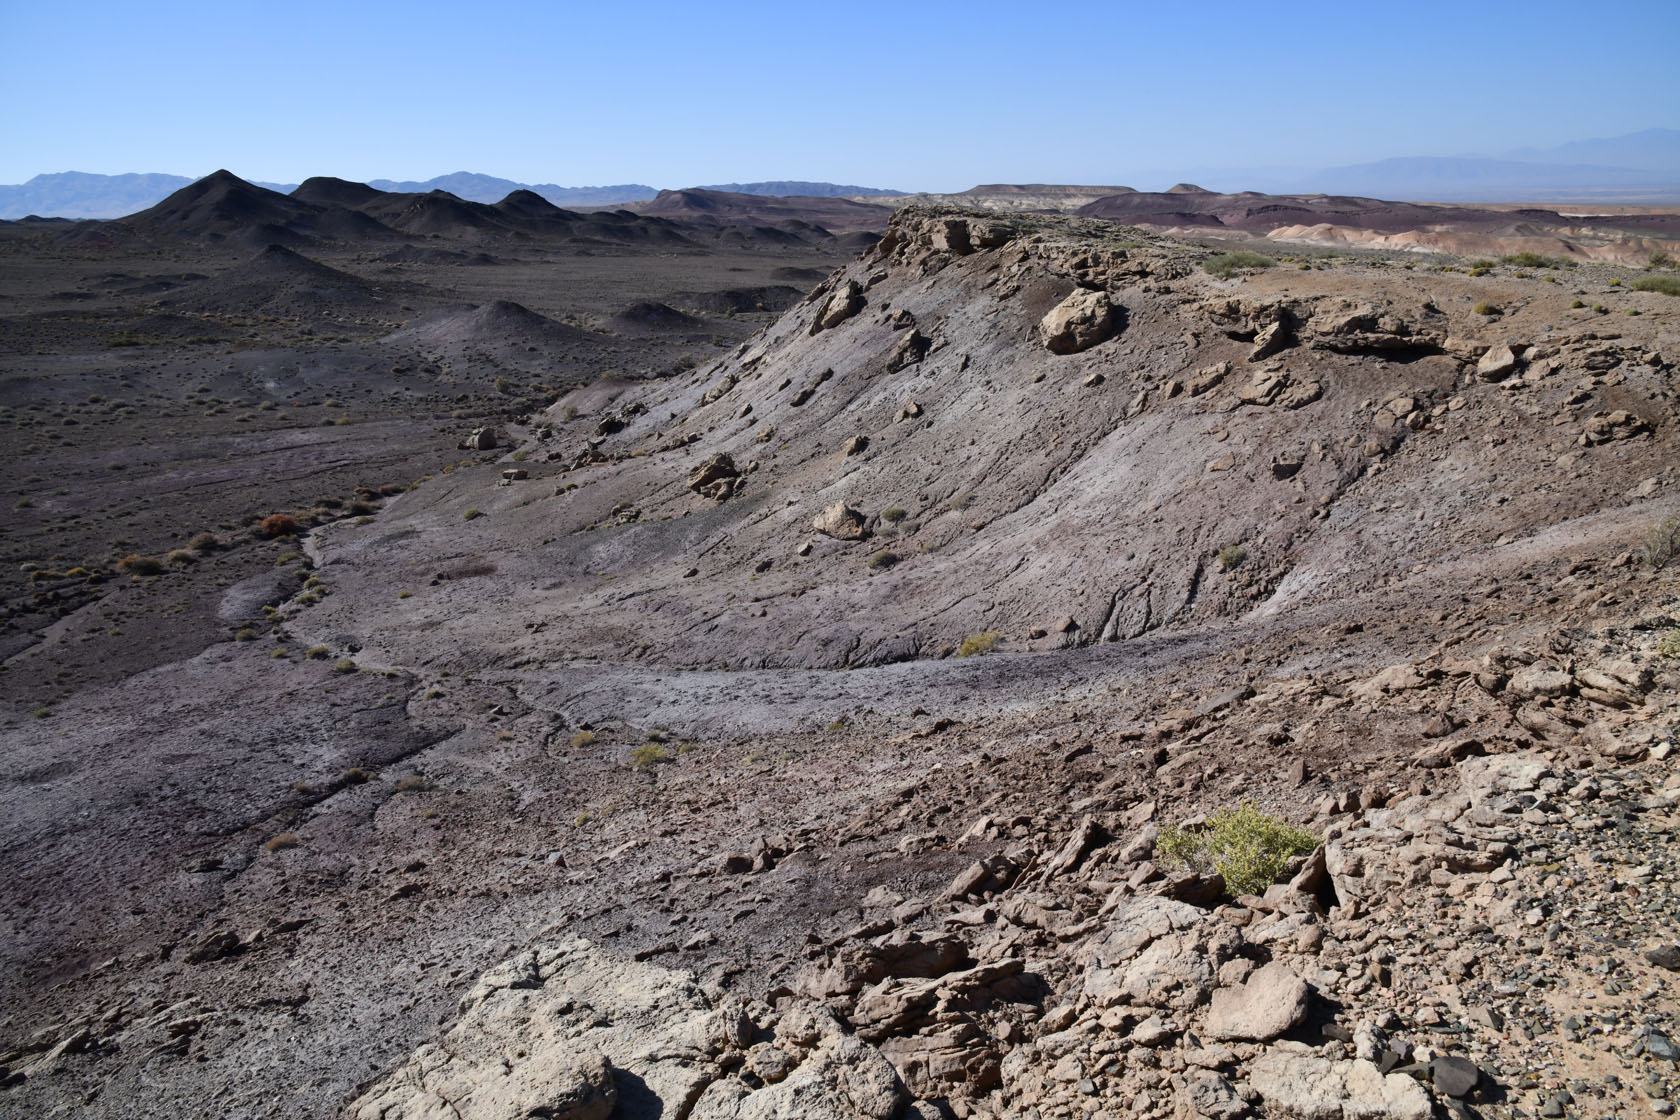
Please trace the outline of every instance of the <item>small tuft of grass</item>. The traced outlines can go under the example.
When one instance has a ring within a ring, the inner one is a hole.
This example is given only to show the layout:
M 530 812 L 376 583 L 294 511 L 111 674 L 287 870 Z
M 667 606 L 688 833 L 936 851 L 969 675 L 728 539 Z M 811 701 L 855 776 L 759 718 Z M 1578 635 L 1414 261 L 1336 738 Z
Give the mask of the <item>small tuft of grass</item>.
M 891 506 L 881 511 L 880 516 L 882 520 L 891 523 L 896 523 L 902 521 L 907 515 L 907 511 L 901 507 L 895 506 Z
M 296 834 L 288 832 L 276 835 L 264 843 L 263 847 L 270 852 L 277 852 L 298 847 L 300 843 L 300 839 Z
M 370 776 L 364 768 L 354 767 L 344 771 L 340 778 L 344 785 L 357 785 L 366 783 Z
M 341 674 L 350 674 L 356 672 L 358 667 L 355 661 L 347 657 L 336 662 L 333 667 L 334 672 Z
M 209 553 L 217 551 L 223 547 L 223 543 L 216 534 L 208 531 L 203 531 L 192 537 L 188 544 L 189 548 L 199 553 Z
M 480 517 L 484 516 L 483 511 L 476 508 L 468 508 L 462 515 L 463 520 L 471 521 Z
M 656 743 L 648 743 L 636 748 L 631 752 L 630 761 L 633 768 L 639 771 L 648 772 L 658 764 L 671 761 L 673 756 L 663 745 Z
M 304 655 L 306 659 L 317 660 L 326 660 L 330 655 L 331 651 L 329 647 L 325 645 L 316 645 L 305 651 Z
M 993 651 L 1001 637 L 1000 633 L 996 631 L 987 631 L 966 637 L 958 647 L 954 655 L 957 659 L 983 655 Z
M 398 792 L 423 792 L 431 790 L 434 786 L 421 775 L 409 775 L 398 780 L 395 787 Z
M 591 731 L 579 731 L 572 736 L 570 741 L 572 747 L 580 749 L 592 745 L 596 740 L 596 736 Z
M 882 550 L 872 555 L 867 562 L 867 566 L 872 570 L 886 570 L 899 562 L 900 556 L 889 550 Z
M 1194 831 L 1170 825 L 1162 830 L 1156 848 L 1167 866 L 1187 867 L 1203 874 L 1216 872 L 1224 878 L 1226 890 L 1232 897 L 1260 893 L 1277 880 L 1292 857 L 1311 853 L 1321 843 L 1315 834 L 1260 811 L 1252 802 L 1246 801 L 1237 807 L 1222 807 L 1209 814 L 1205 827 Z
M 1220 278 L 1229 278 L 1240 269 L 1267 269 L 1275 266 L 1276 262 L 1273 258 L 1249 251 L 1239 250 L 1215 255 L 1202 260 L 1203 271 Z
M 1217 560 L 1222 571 L 1230 571 L 1244 562 L 1248 556 L 1246 549 L 1240 545 L 1229 545 L 1220 549 L 1217 555 Z
M 1474 314 L 1486 317 L 1496 316 L 1502 314 L 1501 309 L 1495 305 L 1487 301 L 1479 301 L 1473 306 L 1472 311 Z
M 1572 309 L 1581 309 L 1586 306 L 1584 302 L 1578 298 L 1576 298 L 1570 303 L 1569 307 Z

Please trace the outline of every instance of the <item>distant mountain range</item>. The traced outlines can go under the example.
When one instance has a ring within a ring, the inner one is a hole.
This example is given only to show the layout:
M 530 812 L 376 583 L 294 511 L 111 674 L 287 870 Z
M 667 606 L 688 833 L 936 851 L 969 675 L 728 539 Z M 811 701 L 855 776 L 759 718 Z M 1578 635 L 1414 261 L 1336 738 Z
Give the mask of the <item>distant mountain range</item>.
M 126 216 L 155 205 L 174 192 L 198 180 L 172 174 L 137 174 L 107 175 L 78 172 L 40 174 L 21 185 L 0 185 L 0 219 L 15 219 L 27 216 L 106 219 Z M 615 207 L 626 203 L 651 201 L 659 195 L 660 189 L 642 184 L 572 187 L 549 184 L 526 184 L 479 173 L 458 172 L 423 181 L 370 180 L 367 186 L 389 193 L 425 193 L 441 189 L 469 202 L 496 203 L 518 190 L 530 191 L 561 207 Z M 846 197 L 851 196 L 898 196 L 903 191 L 806 181 L 771 181 L 694 188 L 762 196 Z M 282 193 L 291 193 L 297 185 L 253 181 L 260 186 Z
M 1413 156 L 1317 170 L 1303 168 L 1225 169 L 1217 168 L 1169 169 L 1136 178 L 1191 178 L 1233 191 L 1254 190 L 1292 194 L 1321 193 L 1442 202 L 1680 202 L 1680 129 L 1654 128 L 1615 137 L 1573 141 L 1550 148 L 1524 148 L 1487 156 Z M 22 185 L 0 186 L 0 220 L 26 217 L 109 218 L 135 214 L 195 180 L 166 174 L 103 175 L 75 172 L 38 175 Z M 608 208 L 656 200 L 661 190 L 645 184 L 569 187 L 552 184 L 526 184 L 479 173 L 459 172 L 423 181 L 371 180 L 368 185 L 384 192 L 423 193 L 441 189 L 469 202 L 495 203 L 515 191 L 527 190 L 561 207 Z M 707 185 L 688 189 L 772 197 L 898 197 L 907 191 L 809 181 L 766 181 Z M 296 188 L 292 184 L 258 183 L 285 194 Z

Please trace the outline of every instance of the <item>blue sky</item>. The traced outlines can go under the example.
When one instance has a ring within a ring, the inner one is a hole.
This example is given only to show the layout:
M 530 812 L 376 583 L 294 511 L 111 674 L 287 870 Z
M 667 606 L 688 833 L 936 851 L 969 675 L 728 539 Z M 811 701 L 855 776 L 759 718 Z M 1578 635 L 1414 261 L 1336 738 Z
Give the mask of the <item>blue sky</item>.
M 313 174 L 415 180 L 462 169 L 563 186 L 639 182 L 660 186 L 768 179 L 813 179 L 906 189 L 957 190 L 982 182 L 1122 183 L 1156 189 L 1202 168 L 1324 167 L 1393 156 L 1485 153 L 1680 124 L 1680 85 L 1672 54 L 1680 38 L 1680 2 L 1161 4 L 872 3 L 530 3 L 94 3 L 0 0 L 0 183 L 51 171 L 162 171 L 196 176 L 222 166 L 248 178 L 291 183 Z

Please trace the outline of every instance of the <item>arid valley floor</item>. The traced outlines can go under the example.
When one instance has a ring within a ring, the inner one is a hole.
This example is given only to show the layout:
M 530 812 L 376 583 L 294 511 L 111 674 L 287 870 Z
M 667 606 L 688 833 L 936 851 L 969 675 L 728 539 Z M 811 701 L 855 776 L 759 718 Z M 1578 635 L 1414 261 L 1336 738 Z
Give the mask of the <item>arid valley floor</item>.
M 129 220 L 0 222 L 0 552 L 0 1113 L 7 1116 L 473 1118 L 1296 1117 L 1317 1120 L 1671 1115 L 1679 1104 L 1680 561 L 1663 565 L 1652 534 L 1680 513 L 1680 300 L 1651 280 L 1680 285 L 1680 214 L 1415 207 L 1364 200 L 1001 186 L 906 205 L 674 192 L 617 212 L 564 212 L 531 194 L 488 205 L 320 179 L 280 196 L 219 172 Z M 1163 831 L 1246 801 L 1311 831 L 1320 845 L 1254 894 L 1165 858 Z

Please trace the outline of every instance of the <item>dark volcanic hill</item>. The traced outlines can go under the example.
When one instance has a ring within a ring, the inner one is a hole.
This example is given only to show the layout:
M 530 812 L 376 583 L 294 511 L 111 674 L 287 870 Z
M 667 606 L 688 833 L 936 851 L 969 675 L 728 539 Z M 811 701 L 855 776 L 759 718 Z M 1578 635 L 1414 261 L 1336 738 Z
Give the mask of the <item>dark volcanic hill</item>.
M 252 245 L 273 244 L 303 245 L 320 240 L 348 240 L 390 238 L 392 231 L 370 216 L 335 203 L 321 204 L 261 188 L 223 170 L 183 188 L 156 205 L 122 220 L 118 223 L 144 238 Z
M 483 306 L 441 310 L 424 316 L 413 324 L 388 336 L 386 341 L 395 344 L 416 344 L 448 349 L 456 349 L 474 345 L 517 347 L 540 345 L 549 347 L 574 345 L 587 339 L 589 333 L 548 318 L 512 301 L 497 300 Z
M 381 307 L 389 304 L 387 293 L 372 282 L 328 266 L 280 245 L 269 245 L 252 258 L 204 281 L 199 281 L 162 300 L 158 306 L 181 311 L 282 314 L 330 314 Z
M 635 212 L 687 221 L 720 225 L 773 226 L 789 219 L 814 224 L 830 232 L 883 229 L 893 213 L 890 206 L 861 203 L 842 198 L 782 197 L 741 194 L 701 189 L 663 191 L 650 202 L 634 204 Z

